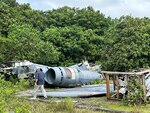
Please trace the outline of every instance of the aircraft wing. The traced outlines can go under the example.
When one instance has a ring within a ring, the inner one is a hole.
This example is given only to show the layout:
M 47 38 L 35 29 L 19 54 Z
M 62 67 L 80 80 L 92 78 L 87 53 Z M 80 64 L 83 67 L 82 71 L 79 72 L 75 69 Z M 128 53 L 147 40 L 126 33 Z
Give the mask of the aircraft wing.
M 72 88 L 60 89 L 53 91 L 46 91 L 46 93 L 48 97 L 87 97 L 98 96 L 105 95 L 106 93 L 106 86 L 105 84 L 101 84 L 99 85 L 87 85 L 80 87 Z M 109 90 L 114 91 L 113 89 L 113 86 L 111 83 L 110 88 L 111 89 Z M 41 96 L 42 96 L 42 93 L 39 93 L 36 95 Z

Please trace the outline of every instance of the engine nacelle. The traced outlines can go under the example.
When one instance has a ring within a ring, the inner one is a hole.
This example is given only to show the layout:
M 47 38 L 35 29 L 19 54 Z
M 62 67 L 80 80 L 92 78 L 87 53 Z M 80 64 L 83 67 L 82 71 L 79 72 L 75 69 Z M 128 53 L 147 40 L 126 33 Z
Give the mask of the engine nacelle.
M 56 86 L 71 87 L 73 86 L 85 84 L 95 80 L 96 79 L 101 79 L 103 78 L 102 75 L 96 72 L 93 72 L 85 70 L 79 70 L 75 68 L 69 67 L 53 67 L 49 68 L 47 72 L 45 74 L 45 79 L 47 82 L 48 83 Z

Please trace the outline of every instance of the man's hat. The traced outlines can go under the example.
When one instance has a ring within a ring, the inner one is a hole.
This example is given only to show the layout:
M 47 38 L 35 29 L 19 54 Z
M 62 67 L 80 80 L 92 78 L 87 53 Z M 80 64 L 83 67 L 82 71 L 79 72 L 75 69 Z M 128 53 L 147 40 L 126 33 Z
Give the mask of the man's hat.
M 37 65 L 36 70 L 41 68 L 38 66 Z

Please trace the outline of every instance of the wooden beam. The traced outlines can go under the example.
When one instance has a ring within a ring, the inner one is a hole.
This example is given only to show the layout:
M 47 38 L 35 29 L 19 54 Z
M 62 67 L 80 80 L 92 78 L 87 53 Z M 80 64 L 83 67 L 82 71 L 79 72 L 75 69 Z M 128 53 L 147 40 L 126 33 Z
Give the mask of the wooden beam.
M 145 70 L 140 72 L 119 72 L 105 71 L 100 71 L 105 74 L 105 73 L 111 75 L 142 75 L 146 73 L 150 72 L 150 69 Z

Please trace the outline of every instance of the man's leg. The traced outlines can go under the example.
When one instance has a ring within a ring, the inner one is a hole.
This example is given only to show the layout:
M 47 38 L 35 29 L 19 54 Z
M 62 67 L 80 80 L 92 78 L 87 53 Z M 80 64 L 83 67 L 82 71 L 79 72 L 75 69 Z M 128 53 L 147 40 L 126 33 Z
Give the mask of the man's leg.
M 39 85 L 37 85 L 34 87 L 33 98 L 36 98 L 37 96 L 37 92 L 39 88 Z
M 41 85 L 41 88 L 44 98 L 47 98 L 46 92 L 44 88 L 44 85 Z

